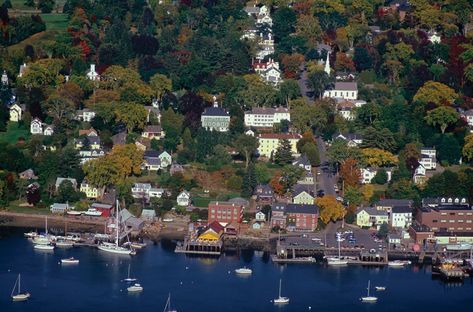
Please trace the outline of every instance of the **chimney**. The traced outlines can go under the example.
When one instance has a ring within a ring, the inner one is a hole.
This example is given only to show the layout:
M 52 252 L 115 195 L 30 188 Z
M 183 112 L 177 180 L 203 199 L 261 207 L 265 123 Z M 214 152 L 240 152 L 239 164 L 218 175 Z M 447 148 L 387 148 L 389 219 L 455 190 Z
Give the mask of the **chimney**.
M 90 70 L 91 72 L 95 72 L 95 64 L 90 64 Z
M 218 104 L 216 96 L 213 96 L 213 102 L 214 100 L 213 107 L 218 107 Z

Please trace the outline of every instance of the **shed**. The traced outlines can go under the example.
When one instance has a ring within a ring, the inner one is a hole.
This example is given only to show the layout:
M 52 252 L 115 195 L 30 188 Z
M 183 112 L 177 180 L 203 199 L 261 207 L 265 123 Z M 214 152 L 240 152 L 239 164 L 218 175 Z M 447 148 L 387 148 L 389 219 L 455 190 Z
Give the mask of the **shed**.
M 141 215 L 140 219 L 147 221 L 154 221 L 155 217 L 156 217 L 156 213 L 154 209 L 143 209 Z

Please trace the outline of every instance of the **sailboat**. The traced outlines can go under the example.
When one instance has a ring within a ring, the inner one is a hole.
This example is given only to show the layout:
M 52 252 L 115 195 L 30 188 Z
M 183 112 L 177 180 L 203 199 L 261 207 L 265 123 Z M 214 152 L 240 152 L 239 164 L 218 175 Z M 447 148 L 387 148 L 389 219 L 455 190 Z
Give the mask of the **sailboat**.
M 287 297 L 282 297 L 281 294 L 281 287 L 282 281 L 280 278 L 279 287 L 279 294 L 278 298 L 273 300 L 274 303 L 277 304 L 282 304 L 289 303 L 289 298 Z
M 98 249 L 104 251 L 117 254 L 130 255 L 132 255 L 136 253 L 132 250 L 124 247 L 119 246 L 119 235 L 120 231 L 119 214 L 119 204 L 117 199 L 116 204 L 117 207 L 116 212 L 116 234 L 115 243 L 111 243 L 105 242 L 98 246 Z
M 348 264 L 348 260 L 344 259 L 341 258 L 340 245 L 341 237 L 341 233 L 337 233 L 338 252 L 338 257 L 328 257 L 327 260 L 328 265 L 338 266 L 341 265 L 346 265 Z
M 166 302 L 166 304 L 164 308 L 163 312 L 177 312 L 177 310 L 172 310 L 171 308 L 170 299 L 170 295 L 169 293 L 168 298 Z
M 362 300 L 360 301 L 367 302 L 376 302 L 378 298 L 373 296 L 370 296 L 370 279 L 368 282 L 367 292 L 367 296 L 359 298 Z
M 134 282 L 138 279 L 130 277 L 130 268 L 131 264 L 129 264 L 128 267 L 128 273 L 127 278 L 126 278 L 122 281 L 129 282 Z
M 11 293 L 11 297 L 13 301 L 24 301 L 29 299 L 30 295 L 30 293 L 26 292 L 25 293 L 21 293 L 21 276 L 19 273 L 15 283 Z M 16 294 L 14 294 L 16 289 L 18 289 L 17 290 Z M 17 286 L 18 284 L 18 288 Z
M 48 233 L 47 218 L 46 216 L 45 221 L 45 234 L 43 235 L 38 235 L 34 237 L 33 238 L 33 243 L 37 245 L 49 245 L 50 243 L 50 238 Z

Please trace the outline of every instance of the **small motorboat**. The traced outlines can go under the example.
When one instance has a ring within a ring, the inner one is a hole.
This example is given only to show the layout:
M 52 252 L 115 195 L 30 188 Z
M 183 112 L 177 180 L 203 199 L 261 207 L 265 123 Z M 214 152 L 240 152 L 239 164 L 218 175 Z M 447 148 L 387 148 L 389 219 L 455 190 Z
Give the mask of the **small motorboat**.
M 411 263 L 410 261 L 395 260 L 393 261 L 389 261 L 388 264 L 389 267 L 403 267 Z
M 127 291 L 130 292 L 139 292 L 143 291 L 143 287 L 140 284 L 136 283 L 135 284 L 127 288 Z
M 67 248 L 74 247 L 74 243 L 73 241 L 65 240 L 58 240 L 55 242 L 55 246 L 58 247 Z
M 133 242 L 129 245 L 134 249 L 141 249 L 147 246 L 147 244 L 145 243 Z
M 386 290 L 386 287 L 384 286 L 375 286 L 376 291 L 382 291 Z
M 250 275 L 252 274 L 252 270 L 248 268 L 244 267 L 242 268 L 237 269 L 234 271 L 238 274 L 245 275 Z
M 61 264 L 79 264 L 79 260 L 74 258 L 75 257 L 69 257 L 71 258 L 61 259 Z
M 368 281 L 367 294 L 368 295 L 359 299 L 363 302 L 372 303 L 377 302 L 378 297 L 370 296 L 370 281 Z
M 26 232 L 24 233 L 24 237 L 32 239 L 36 237 L 37 235 L 38 237 L 38 233 L 34 231 L 29 231 L 31 232 Z
M 93 208 L 89 208 L 84 214 L 87 216 L 91 216 L 98 217 L 102 215 L 102 212 L 97 210 L 98 209 Z
M 34 248 L 38 250 L 54 250 L 55 246 L 48 244 L 49 245 L 36 244 L 38 245 L 34 245 Z

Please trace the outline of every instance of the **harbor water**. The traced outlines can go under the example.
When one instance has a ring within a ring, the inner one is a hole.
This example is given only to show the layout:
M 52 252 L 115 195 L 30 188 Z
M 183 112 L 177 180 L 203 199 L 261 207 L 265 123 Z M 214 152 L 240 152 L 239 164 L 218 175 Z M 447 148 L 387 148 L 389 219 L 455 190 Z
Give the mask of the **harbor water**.
M 174 253 L 174 246 L 171 242 L 148 246 L 133 257 L 109 254 L 89 247 L 62 249 L 57 248 L 53 251 L 34 250 L 32 244 L 18 231 L 2 237 L 0 241 L 0 312 L 19 311 L 51 312 L 60 311 L 162 311 L 170 292 L 172 307 L 181 312 L 304 311 L 430 311 L 473 311 L 473 283 L 471 278 L 465 279 L 463 283 L 447 284 L 432 277 L 429 266 L 409 266 L 405 268 L 368 268 L 357 266 L 332 268 L 322 264 L 306 264 L 278 265 L 271 262 L 269 255 L 251 251 L 244 251 L 215 258 L 189 257 Z M 22 275 L 21 282 L 22 290 L 30 292 L 32 297 L 26 302 L 11 302 L 10 294 L 18 273 Z M 136 277 L 144 288 L 143 293 L 129 294 L 126 290 L 127 284 L 122 281 L 127 275 L 128 264 L 131 264 L 131 275 Z M 278 296 L 279 279 L 282 279 L 282 295 L 290 298 L 290 304 L 276 307 L 271 301 Z M 367 280 L 371 280 L 371 294 L 378 297 L 378 303 L 361 303 L 360 297 L 366 295 Z M 245 266 L 252 269 L 254 274 L 246 277 L 237 276 L 233 270 Z M 76 265 L 60 265 L 60 259 L 74 256 L 81 261 Z M 373 286 L 386 286 L 386 291 L 376 292 Z

